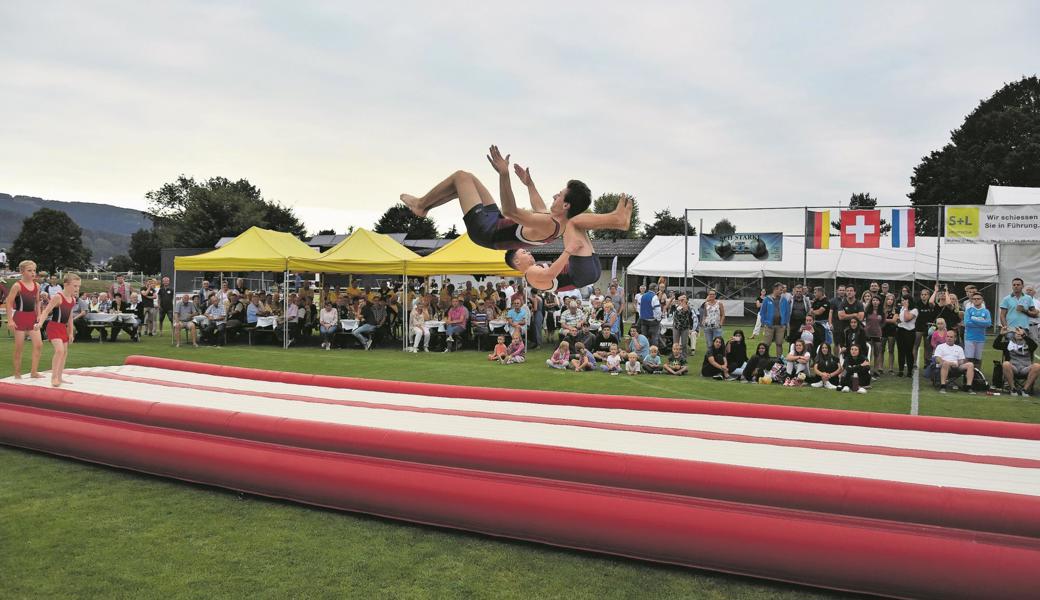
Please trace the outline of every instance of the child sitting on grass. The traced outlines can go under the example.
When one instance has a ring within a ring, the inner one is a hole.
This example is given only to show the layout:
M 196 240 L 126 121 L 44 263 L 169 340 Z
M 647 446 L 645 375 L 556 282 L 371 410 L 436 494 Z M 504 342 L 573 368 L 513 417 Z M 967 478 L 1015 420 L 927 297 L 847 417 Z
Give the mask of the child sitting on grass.
M 688 370 L 687 361 L 686 357 L 679 343 L 674 343 L 672 349 L 672 354 L 668 361 L 663 367 L 664 372 L 673 375 L 681 376 L 687 374 Z
M 659 353 L 659 349 L 655 344 L 649 347 L 649 353 L 646 359 L 642 363 L 642 370 L 649 374 L 654 374 L 662 372 L 662 361 Z
M 523 363 L 525 360 L 525 345 L 522 339 L 519 331 L 513 330 L 511 342 L 506 351 L 506 355 L 499 359 L 501 364 L 508 364 Z
M 628 360 L 625 364 L 625 370 L 627 375 L 638 375 L 641 371 L 641 365 L 638 359 L 638 354 L 633 352 L 628 354 Z M 660 358 L 658 356 L 658 363 L 660 362 Z M 651 350 L 652 352 L 655 347 L 652 347 Z
M 609 348 L 609 353 L 606 357 L 604 363 L 601 367 L 603 371 L 615 375 L 619 374 L 621 371 L 622 356 L 621 358 L 617 344 L 611 344 Z
M 571 366 L 576 372 L 589 371 L 594 370 L 596 366 L 596 360 L 592 353 L 587 350 L 583 342 L 576 342 L 574 348 L 574 352 L 571 359 Z
M 497 343 L 492 352 L 488 356 L 488 361 L 504 360 L 507 356 L 507 347 L 505 343 L 505 337 L 501 335 L 497 337 Z
M 552 354 L 551 358 L 546 360 L 547 366 L 554 369 L 567 370 L 570 364 L 570 354 L 569 343 L 566 341 L 561 341 L 557 350 Z

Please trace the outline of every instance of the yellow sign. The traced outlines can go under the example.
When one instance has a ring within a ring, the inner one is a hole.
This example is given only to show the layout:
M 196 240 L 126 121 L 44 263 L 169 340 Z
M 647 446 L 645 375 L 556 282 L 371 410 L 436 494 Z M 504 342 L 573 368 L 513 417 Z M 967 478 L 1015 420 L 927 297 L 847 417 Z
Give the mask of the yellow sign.
M 980 220 L 979 217 L 979 208 L 976 206 L 950 206 L 946 208 L 946 238 L 975 238 L 979 237 Z

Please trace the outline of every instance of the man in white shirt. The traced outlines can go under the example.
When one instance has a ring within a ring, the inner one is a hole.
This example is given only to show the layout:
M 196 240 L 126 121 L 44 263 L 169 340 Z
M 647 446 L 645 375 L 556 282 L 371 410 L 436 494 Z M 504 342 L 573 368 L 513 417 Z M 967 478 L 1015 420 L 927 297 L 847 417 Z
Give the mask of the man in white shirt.
M 511 301 L 513 296 L 516 292 L 513 280 L 509 280 L 509 282 L 504 286 L 503 290 L 507 304 L 507 305 L 511 305 Z
M 0 247 L 0 272 L 6 271 L 8 267 L 8 258 L 6 253 L 6 249 Z
M 1030 337 L 1035 340 L 1040 339 L 1040 298 L 1037 294 L 1035 286 L 1030 286 L 1025 288 L 1025 293 L 1034 299 L 1034 307 L 1038 312 L 1038 316 L 1029 318 L 1029 323 Z
M 969 394 L 976 394 L 972 389 L 972 384 L 974 373 L 974 363 L 966 359 L 963 348 L 956 344 L 957 331 L 949 330 L 946 334 L 946 342 L 936 347 L 933 354 L 933 359 L 940 370 L 940 393 L 947 393 L 947 377 L 951 371 L 956 375 L 961 372 L 965 373 Z

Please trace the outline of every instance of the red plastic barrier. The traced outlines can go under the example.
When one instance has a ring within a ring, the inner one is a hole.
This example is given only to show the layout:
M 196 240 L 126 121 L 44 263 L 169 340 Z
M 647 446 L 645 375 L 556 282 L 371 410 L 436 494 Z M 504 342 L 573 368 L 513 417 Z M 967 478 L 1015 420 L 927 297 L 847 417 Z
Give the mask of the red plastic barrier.
M 1040 499 L 1030 496 L 728 465 L 451 436 L 406 432 L 268 416 L 236 411 L 193 407 L 82 393 L 71 389 L 47 389 L 0 383 L 0 397 L 12 403 L 144 424 L 313 449 L 601 485 L 863 517 L 876 518 L 1040 538 Z
M 550 544 L 837 589 L 905 598 L 1034 598 L 1040 549 L 1018 538 L 777 509 L 768 509 L 658 494 L 329 453 L 170 430 L 20 406 L 0 405 L 0 442 L 156 474 L 324 506 Z
M 623 396 L 476 387 L 366 379 L 272 371 L 134 355 L 126 358 L 125 364 L 159 368 L 236 378 L 316 386 L 444 397 L 654 411 L 703 414 L 797 421 L 842 425 L 1040 440 L 1040 425 L 955 418 L 918 416 L 715 401 Z

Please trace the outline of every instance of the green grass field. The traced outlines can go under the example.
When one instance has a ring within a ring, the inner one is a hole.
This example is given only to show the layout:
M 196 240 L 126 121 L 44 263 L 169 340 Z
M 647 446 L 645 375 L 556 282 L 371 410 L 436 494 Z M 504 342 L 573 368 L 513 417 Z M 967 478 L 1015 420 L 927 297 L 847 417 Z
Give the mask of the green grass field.
M 759 599 L 842 598 L 850 596 L 732 576 L 607 557 L 325 510 L 158 478 L 0 446 L 0 598 L 159 597 L 303 598 L 344 597 L 427 598 L 431 597 L 586 598 L 675 597 Z M 612 377 L 602 374 L 552 371 L 543 366 L 548 350 L 533 351 L 526 365 L 492 365 L 475 352 L 412 355 L 389 349 L 367 351 L 235 346 L 172 349 L 168 335 L 136 343 L 76 343 L 71 350 L 68 367 L 120 364 L 128 354 L 145 354 L 241 366 L 398 380 L 631 395 L 696 398 L 903 413 L 910 411 L 910 380 L 886 376 L 866 395 L 718 382 L 697 377 Z M 1040 401 L 1006 396 L 938 395 L 926 385 L 921 387 L 921 414 L 1040 423 Z M 0 377 L 11 375 L 11 338 L 0 332 Z M 42 368 L 49 368 L 50 351 L 47 347 Z

